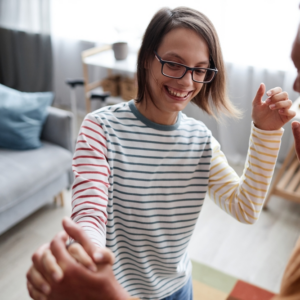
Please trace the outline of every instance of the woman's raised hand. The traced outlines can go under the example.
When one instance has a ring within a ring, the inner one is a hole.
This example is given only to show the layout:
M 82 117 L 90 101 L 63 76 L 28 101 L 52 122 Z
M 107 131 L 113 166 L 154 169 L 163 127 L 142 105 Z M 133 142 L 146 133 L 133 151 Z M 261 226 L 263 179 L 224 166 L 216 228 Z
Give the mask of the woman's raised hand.
M 265 86 L 262 82 L 253 101 L 252 106 L 252 118 L 255 126 L 262 130 L 277 130 L 279 129 L 296 115 L 296 113 L 290 109 L 293 101 L 289 100 L 287 92 L 282 92 L 282 88 L 278 87 L 271 89 L 267 92 L 268 99 L 263 103 L 262 98 L 265 93 Z

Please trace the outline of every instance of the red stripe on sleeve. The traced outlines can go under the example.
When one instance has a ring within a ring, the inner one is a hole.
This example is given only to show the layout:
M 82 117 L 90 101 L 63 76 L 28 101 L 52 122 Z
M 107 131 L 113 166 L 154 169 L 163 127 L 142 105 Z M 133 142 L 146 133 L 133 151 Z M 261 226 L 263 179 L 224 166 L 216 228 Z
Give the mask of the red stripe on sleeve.
M 72 159 L 75 160 L 81 158 L 90 158 L 104 160 L 104 158 L 103 157 L 91 156 L 77 156 Z
M 105 144 L 104 144 L 98 140 L 89 135 L 82 133 L 78 134 L 81 135 L 82 135 L 91 139 L 100 144 L 105 148 L 107 148 Z
M 82 125 L 81 127 L 96 133 L 97 134 L 99 134 L 102 138 L 106 140 L 105 136 L 102 135 L 102 134 L 95 130 L 90 127 Z
M 90 187 L 88 188 L 76 191 L 73 195 L 73 197 L 78 193 L 88 190 L 92 190 L 93 189 L 97 190 L 106 195 L 104 191 L 96 187 Z
M 99 195 L 81 195 L 83 196 L 78 196 L 76 199 L 72 200 L 72 203 L 78 199 L 87 198 L 99 198 L 107 202 L 108 201 L 107 198 L 102 197 Z M 94 205 L 98 205 L 103 207 L 106 207 L 106 205 L 102 205 L 98 204 L 95 203 L 96 204 Z M 88 201 L 84 202 L 81 203 L 94 203 L 94 202 L 91 202 Z M 79 204 L 75 205 L 74 207 L 75 207 L 81 204 L 80 202 Z
M 109 183 L 104 182 L 104 181 L 93 179 L 91 180 L 85 180 L 75 185 L 73 185 L 72 189 L 74 189 L 78 186 L 85 183 L 92 182 L 90 183 L 94 182 L 97 182 L 102 183 L 107 187 L 109 187 Z
M 111 173 L 110 168 L 108 168 L 108 167 L 104 165 L 90 164 L 74 164 L 71 166 L 76 167 L 87 166 L 91 166 L 102 167 L 106 168 L 109 173 L 110 176 Z

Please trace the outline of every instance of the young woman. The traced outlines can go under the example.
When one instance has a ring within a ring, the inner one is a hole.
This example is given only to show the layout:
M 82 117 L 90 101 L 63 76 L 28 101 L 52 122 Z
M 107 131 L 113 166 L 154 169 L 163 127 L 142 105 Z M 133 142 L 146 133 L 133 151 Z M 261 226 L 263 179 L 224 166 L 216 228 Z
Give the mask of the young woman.
M 197 10 L 181 7 L 172 10 L 164 8 L 156 13 L 146 30 L 138 58 L 138 98 L 129 102 L 103 108 L 88 115 L 82 124 L 73 161 L 73 168 L 76 178 L 73 186 L 72 219 L 82 226 L 96 245 L 109 248 L 115 254 L 114 275 L 130 295 L 146 299 L 192 299 L 191 265 L 187 252 L 187 247 L 207 192 L 217 205 L 239 221 L 248 224 L 254 223 L 258 218 L 272 177 L 283 132 L 282 126 L 294 116 L 288 95 L 279 88 L 269 89 L 267 101 L 261 102 L 266 88 L 262 83 L 253 102 L 253 122 L 244 174 L 240 178 L 228 164 L 219 144 L 202 122 L 188 117 L 181 112 L 191 100 L 210 115 L 218 116 L 221 112 L 236 117 L 239 113 L 227 98 L 224 64 L 217 34 L 209 19 Z

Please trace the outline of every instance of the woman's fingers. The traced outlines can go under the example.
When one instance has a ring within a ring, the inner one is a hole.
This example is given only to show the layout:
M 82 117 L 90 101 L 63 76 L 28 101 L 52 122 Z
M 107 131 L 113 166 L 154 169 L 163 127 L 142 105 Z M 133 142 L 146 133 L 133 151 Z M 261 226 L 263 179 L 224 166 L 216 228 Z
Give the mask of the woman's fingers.
M 290 100 L 284 100 L 277 102 L 269 105 L 269 108 L 272 110 L 283 109 L 281 108 L 285 109 L 289 109 L 292 105 L 292 101 Z
M 35 300 L 47 300 L 47 297 L 41 293 L 31 285 L 31 283 L 27 281 L 27 286 L 28 292 L 31 298 Z
M 50 246 L 50 244 L 44 244 L 38 248 L 32 256 L 32 261 L 35 268 L 42 274 L 43 269 L 42 262 L 42 257 L 47 248 L 48 250 Z
M 46 272 L 54 281 L 59 282 L 63 277 L 63 272 L 59 265 L 58 265 L 56 260 L 49 249 L 48 250 L 47 248 L 42 257 L 42 263 L 43 267 Z
M 93 256 L 94 261 L 97 263 L 107 263 L 113 265 L 115 260 L 115 257 L 112 251 L 107 248 L 102 248 L 98 247 L 94 253 Z
M 51 290 L 50 286 L 46 280 L 43 277 L 36 269 L 34 266 L 31 266 L 31 267 L 27 273 L 26 277 L 31 286 L 33 287 L 41 293 L 47 295 L 49 294 Z
M 274 103 L 284 100 L 288 100 L 289 98 L 288 93 L 286 92 L 283 92 L 279 93 L 273 96 L 268 98 L 269 99 L 266 99 L 265 103 L 268 104 Z
M 69 218 L 65 216 L 62 223 L 65 230 L 68 235 L 83 246 L 84 250 L 88 253 L 90 257 L 92 257 L 94 252 L 95 252 L 96 248 L 95 244 L 93 243 L 85 232 L 82 228 L 82 227 L 77 224 Z
M 94 272 L 98 271 L 97 270 L 97 268 L 92 259 L 83 248 L 79 243 L 73 243 L 68 247 L 68 251 L 70 254 L 76 261 L 84 266 L 90 270 Z
M 266 92 L 267 96 L 270 97 L 271 97 L 282 92 L 282 88 L 280 87 L 276 87 L 274 88 L 273 88 Z
M 280 115 L 284 115 L 282 116 L 288 117 L 288 119 L 291 119 L 295 117 L 296 116 L 296 112 L 292 110 L 288 109 L 279 109 L 278 111 Z

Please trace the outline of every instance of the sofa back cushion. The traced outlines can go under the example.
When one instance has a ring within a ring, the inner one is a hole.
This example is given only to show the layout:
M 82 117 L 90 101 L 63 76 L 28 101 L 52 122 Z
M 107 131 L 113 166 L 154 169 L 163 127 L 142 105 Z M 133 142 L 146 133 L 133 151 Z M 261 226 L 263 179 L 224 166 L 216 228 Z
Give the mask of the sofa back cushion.
M 19 150 L 25 150 L 38 148 L 41 146 L 40 137 L 42 128 L 47 116 L 47 107 L 50 106 L 53 100 L 53 93 L 51 92 L 25 93 L 12 89 L 0 84 L 0 147 L 3 148 Z

